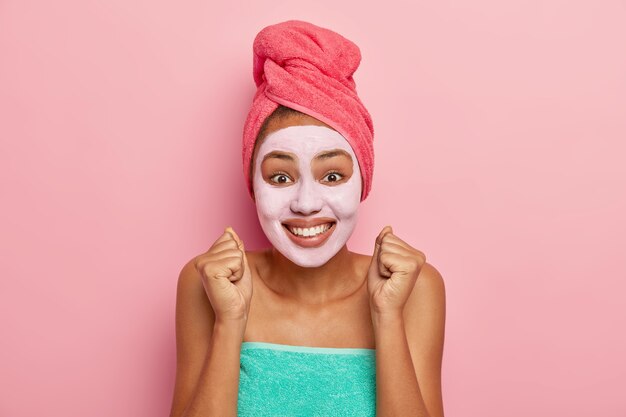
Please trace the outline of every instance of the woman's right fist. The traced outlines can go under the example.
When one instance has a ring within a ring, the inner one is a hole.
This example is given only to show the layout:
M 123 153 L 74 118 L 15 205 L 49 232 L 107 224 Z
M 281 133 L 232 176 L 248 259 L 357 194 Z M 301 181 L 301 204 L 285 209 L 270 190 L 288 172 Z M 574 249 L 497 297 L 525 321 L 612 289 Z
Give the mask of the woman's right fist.
M 243 243 L 231 227 L 227 227 L 224 232 L 214 243 L 207 252 L 197 257 L 194 265 L 201 275 L 204 288 L 215 314 L 216 320 L 247 320 L 252 293 L 252 278 Z

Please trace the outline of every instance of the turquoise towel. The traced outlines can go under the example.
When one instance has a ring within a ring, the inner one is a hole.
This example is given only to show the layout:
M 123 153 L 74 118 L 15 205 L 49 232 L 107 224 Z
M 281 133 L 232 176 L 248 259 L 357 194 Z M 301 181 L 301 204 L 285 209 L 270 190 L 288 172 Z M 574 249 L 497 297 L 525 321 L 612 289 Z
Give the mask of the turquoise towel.
M 362 348 L 335 348 L 300 346 L 259 342 L 243 342 L 241 347 L 238 410 L 238 417 L 330 417 L 339 416 L 362 417 L 376 417 L 376 373 L 375 350 Z

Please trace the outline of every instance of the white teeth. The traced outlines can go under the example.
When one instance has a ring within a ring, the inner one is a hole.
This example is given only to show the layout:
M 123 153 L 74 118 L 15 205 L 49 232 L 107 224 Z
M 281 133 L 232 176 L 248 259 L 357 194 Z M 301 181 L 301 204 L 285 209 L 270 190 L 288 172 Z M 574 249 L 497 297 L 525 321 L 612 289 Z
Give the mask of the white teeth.
M 296 235 L 307 237 L 311 237 L 316 236 L 321 233 L 323 233 L 329 229 L 332 224 L 328 223 L 326 224 L 320 225 L 310 228 L 296 228 L 289 226 L 288 227 L 291 232 Z

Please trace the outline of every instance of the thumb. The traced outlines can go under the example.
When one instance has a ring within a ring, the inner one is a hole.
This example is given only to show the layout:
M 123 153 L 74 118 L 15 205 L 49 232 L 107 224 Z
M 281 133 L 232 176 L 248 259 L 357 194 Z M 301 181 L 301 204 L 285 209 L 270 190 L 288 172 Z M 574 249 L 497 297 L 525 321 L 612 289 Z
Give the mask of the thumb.
M 370 272 L 384 276 L 389 277 L 390 273 L 386 269 L 380 262 L 379 257 L 380 253 L 380 249 L 384 235 L 389 232 L 392 232 L 392 229 L 390 225 L 386 225 L 381 231 L 378 235 L 375 241 L 374 251 L 372 257 L 370 265 Z
M 236 242 L 237 243 L 240 250 L 243 250 L 243 243 L 242 241 L 234 230 L 231 226 L 228 226 L 225 228 L 225 232 L 230 233 L 230 234 Z
M 382 239 L 384 235 L 386 230 L 386 229 L 391 226 L 385 226 L 378 235 L 375 240 L 375 242 L 374 249 L 370 266 L 370 270 L 373 268 L 377 270 L 378 268 L 378 259 L 380 251 L 380 247 L 382 242 Z
M 236 242 L 243 255 L 244 267 L 246 269 L 248 269 L 248 265 L 247 258 L 245 251 L 245 247 L 243 242 L 231 226 L 229 226 L 225 228 L 225 232 L 227 232 L 231 234 Z

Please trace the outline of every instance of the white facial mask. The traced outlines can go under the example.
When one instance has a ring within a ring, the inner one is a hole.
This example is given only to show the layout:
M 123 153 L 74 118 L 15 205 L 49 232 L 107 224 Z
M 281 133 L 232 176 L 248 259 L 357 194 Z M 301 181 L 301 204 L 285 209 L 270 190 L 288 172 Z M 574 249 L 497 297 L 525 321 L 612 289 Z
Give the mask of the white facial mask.
M 341 249 L 353 232 L 356 225 L 362 185 L 361 175 L 357 159 L 351 147 L 345 138 L 336 131 L 325 126 L 309 125 L 302 126 L 298 125 L 284 128 L 271 133 L 265 138 L 258 151 L 255 162 L 253 182 L 253 187 L 258 217 L 265 234 L 276 249 L 295 264 L 305 267 L 318 267 L 323 265 Z M 351 177 L 345 182 L 334 185 L 326 179 L 328 175 L 319 180 L 313 177 L 312 163 L 315 156 L 321 152 L 337 148 L 342 149 L 352 156 L 353 170 Z M 333 228 L 323 233 L 330 233 L 324 242 L 316 247 L 304 247 L 294 242 L 290 236 L 291 232 L 281 224 L 286 221 L 297 219 L 309 220 L 327 218 L 335 222 Z M 278 176 L 272 177 L 273 183 L 268 183 L 263 177 L 261 167 L 264 156 L 273 151 L 282 151 L 291 153 L 297 156 L 297 166 L 299 178 L 286 177 L 288 181 L 281 183 L 276 183 Z

